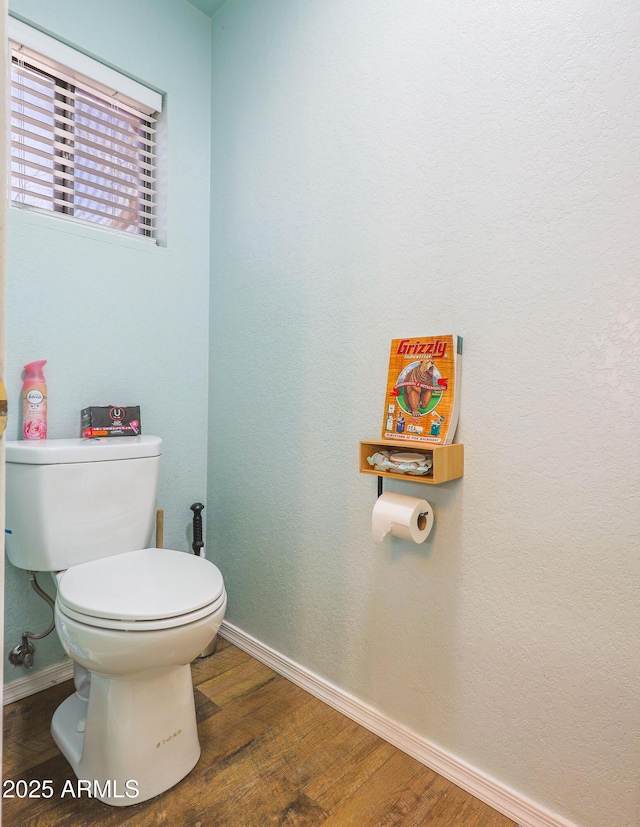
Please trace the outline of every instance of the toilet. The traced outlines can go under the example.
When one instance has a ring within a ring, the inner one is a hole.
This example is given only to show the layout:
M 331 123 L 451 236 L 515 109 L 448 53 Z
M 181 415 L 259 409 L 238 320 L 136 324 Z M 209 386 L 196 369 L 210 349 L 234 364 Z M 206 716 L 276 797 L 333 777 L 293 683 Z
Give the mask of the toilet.
M 51 572 L 56 581 L 55 626 L 64 648 L 74 664 L 75 693 L 65 700 L 54 713 L 51 728 L 53 738 L 87 792 L 109 805 L 124 806 L 140 803 L 169 789 L 192 770 L 200 756 L 190 663 L 211 643 L 224 617 L 227 599 L 222 574 L 209 560 L 184 552 L 148 547 L 154 523 L 162 441 L 153 435 L 85 440 L 73 439 L 6 442 L 6 553 L 12 564 L 25 570 Z

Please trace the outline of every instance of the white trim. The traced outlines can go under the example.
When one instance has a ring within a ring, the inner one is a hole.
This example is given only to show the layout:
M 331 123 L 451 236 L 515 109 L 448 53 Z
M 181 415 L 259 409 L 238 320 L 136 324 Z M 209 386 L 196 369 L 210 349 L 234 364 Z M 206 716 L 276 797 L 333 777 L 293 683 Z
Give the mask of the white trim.
M 219 631 L 220 636 L 229 641 L 319 699 L 403 751 L 517 823 L 522 827 L 579 827 L 574 823 L 550 811 L 500 783 L 406 727 L 390 719 L 379 711 L 262 643 L 232 624 L 225 620 Z
M 63 682 L 73 677 L 73 663 L 69 658 L 52 665 L 32 674 L 28 674 L 4 686 L 3 697 L 3 706 L 15 701 L 34 694 Z
M 42 229 L 53 230 L 81 236 L 102 243 L 115 244 L 134 247 L 140 252 L 154 252 L 162 248 L 155 239 L 112 228 L 108 228 L 95 223 L 63 214 L 35 207 L 30 207 L 11 201 L 10 208 L 11 220 L 16 220 L 38 226 Z M 60 222 L 57 227 L 45 227 L 47 221 Z
M 125 95 L 148 108 L 150 113 L 162 111 L 162 96 L 157 92 L 56 39 L 10 15 L 8 22 L 8 35 L 10 40 L 58 63 L 77 73 Z

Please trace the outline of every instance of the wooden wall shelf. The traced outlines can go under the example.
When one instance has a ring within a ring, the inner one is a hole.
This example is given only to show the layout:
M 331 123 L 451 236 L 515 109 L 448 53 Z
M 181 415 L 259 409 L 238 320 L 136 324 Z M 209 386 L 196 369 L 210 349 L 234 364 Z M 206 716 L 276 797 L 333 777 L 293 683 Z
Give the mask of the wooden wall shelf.
M 359 469 L 361 473 L 426 484 L 438 484 L 462 477 L 464 473 L 464 445 L 459 443 L 444 445 L 437 445 L 407 440 L 376 439 L 360 441 L 360 448 Z M 399 452 L 419 451 L 432 454 L 433 464 L 431 474 L 427 476 L 418 476 L 375 470 L 367 463 L 367 457 L 381 449 L 385 451 L 391 448 Z

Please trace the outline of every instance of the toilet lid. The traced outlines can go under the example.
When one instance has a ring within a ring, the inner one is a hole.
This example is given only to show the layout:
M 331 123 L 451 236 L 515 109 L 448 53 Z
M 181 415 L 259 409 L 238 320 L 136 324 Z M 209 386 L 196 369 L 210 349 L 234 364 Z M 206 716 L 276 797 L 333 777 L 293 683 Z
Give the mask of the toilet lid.
M 92 561 L 71 568 L 64 573 L 58 584 L 58 596 L 66 606 L 75 611 L 92 617 L 136 621 L 153 620 L 184 615 L 209 605 L 218 599 L 224 590 L 223 578 L 216 566 L 204 558 L 167 549 L 152 548 L 134 551 Z

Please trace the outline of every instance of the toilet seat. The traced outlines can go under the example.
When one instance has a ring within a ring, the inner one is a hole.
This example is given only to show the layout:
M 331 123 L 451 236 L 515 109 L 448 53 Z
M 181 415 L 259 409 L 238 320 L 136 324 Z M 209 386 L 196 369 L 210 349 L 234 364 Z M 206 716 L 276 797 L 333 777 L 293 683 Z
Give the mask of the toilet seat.
M 66 571 L 59 580 L 57 602 L 61 613 L 87 625 L 110 629 L 147 631 L 166 629 L 191 623 L 217 610 L 226 600 L 223 578 L 216 566 L 204 558 L 172 550 L 152 548 L 127 552 L 81 564 Z
M 173 617 L 150 621 L 138 620 L 137 621 L 108 619 L 85 614 L 73 610 L 68 607 L 59 598 L 57 602 L 58 611 L 64 616 L 89 626 L 126 632 L 137 631 L 141 632 L 152 631 L 159 631 L 189 624 L 201 619 L 211 614 L 215 614 L 226 601 L 226 592 L 219 599 L 195 612 Z

